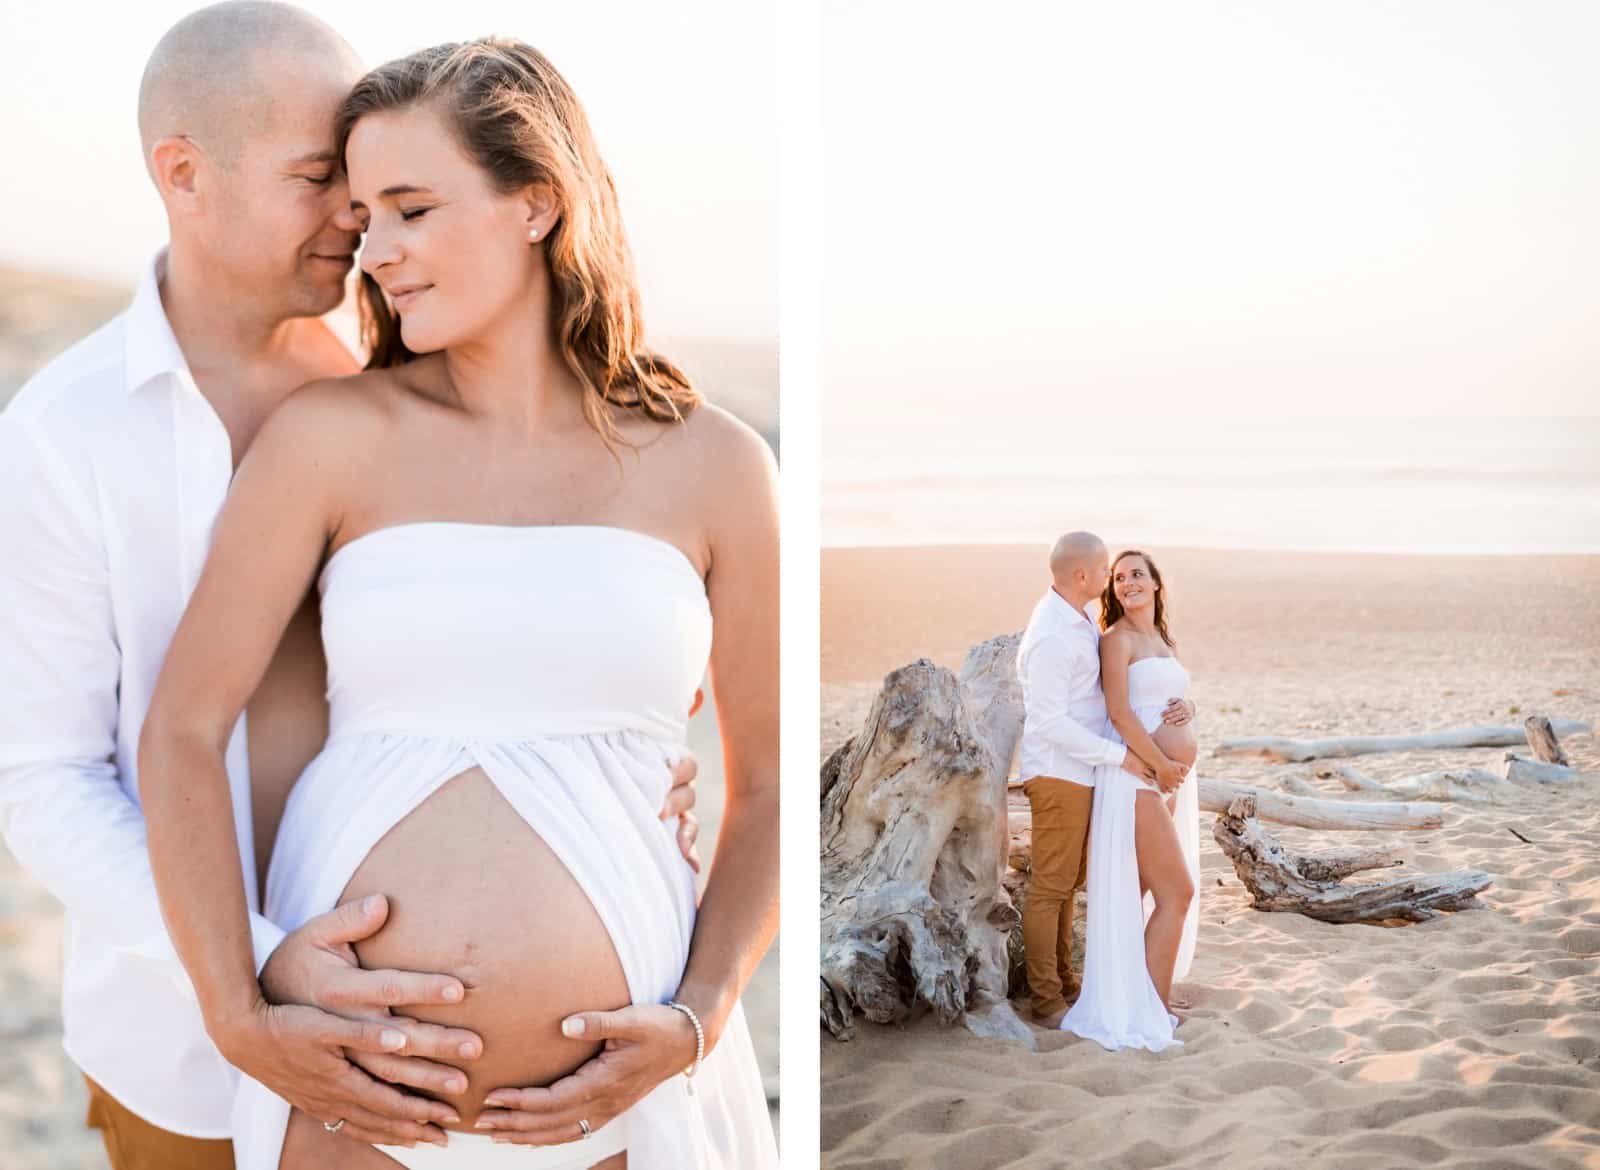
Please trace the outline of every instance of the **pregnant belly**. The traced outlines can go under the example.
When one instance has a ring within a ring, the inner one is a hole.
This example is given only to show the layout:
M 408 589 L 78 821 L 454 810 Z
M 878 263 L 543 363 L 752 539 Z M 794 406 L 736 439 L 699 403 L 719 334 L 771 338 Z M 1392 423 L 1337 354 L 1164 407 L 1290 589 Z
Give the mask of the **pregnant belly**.
M 543 1086 L 577 1068 L 599 1050 L 599 1044 L 562 1037 L 560 1020 L 579 1010 L 613 1010 L 630 1002 L 625 977 L 611 938 L 581 886 L 535 831 L 516 813 L 479 767 L 455 776 L 394 827 L 373 848 L 348 882 L 340 901 L 380 892 L 389 898 L 390 915 L 381 931 L 355 947 L 362 966 L 451 974 L 468 988 L 463 1004 L 407 1008 L 404 1013 L 426 1021 L 474 1030 L 484 1040 L 480 1059 L 460 1062 L 469 1082 L 465 1094 L 443 1096 L 463 1118 L 458 1128 L 470 1131 L 486 1094 L 494 1088 Z
M 1198 753 L 1197 739 L 1189 725 L 1176 726 L 1159 722 L 1151 733 L 1156 746 L 1170 759 L 1191 768 L 1194 764 Z

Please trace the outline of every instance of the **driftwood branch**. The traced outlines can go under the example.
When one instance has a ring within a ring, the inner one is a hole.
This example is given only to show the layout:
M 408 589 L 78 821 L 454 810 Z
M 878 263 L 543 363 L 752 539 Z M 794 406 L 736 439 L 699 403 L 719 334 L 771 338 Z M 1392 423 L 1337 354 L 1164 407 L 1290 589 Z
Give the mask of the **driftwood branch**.
M 1381 783 L 1368 777 L 1347 765 L 1333 765 L 1317 768 L 1314 774 L 1320 778 L 1336 778 L 1348 788 L 1356 791 L 1410 800 L 1486 802 L 1495 803 L 1518 790 L 1497 773 L 1483 768 L 1464 768 L 1440 770 L 1404 777 Z
M 1251 795 L 1240 795 L 1216 819 L 1213 836 L 1252 895 L 1254 907 L 1261 910 L 1296 912 L 1328 922 L 1424 921 L 1443 910 L 1458 910 L 1476 905 L 1475 895 L 1492 883 L 1488 874 L 1472 870 L 1389 879 L 1371 885 L 1345 886 L 1338 879 L 1355 871 L 1396 864 L 1398 858 L 1393 850 L 1352 851 L 1321 857 L 1292 854 L 1270 836 L 1255 818 L 1256 802 Z
M 1436 828 L 1443 824 L 1443 808 L 1435 803 L 1363 802 L 1294 796 L 1202 777 L 1198 796 L 1201 810 L 1224 812 L 1235 798 L 1245 795 L 1253 797 L 1257 814 L 1261 819 L 1308 828 L 1330 830 L 1403 829 Z
M 1336 778 L 1348 789 L 1355 791 L 1364 791 L 1376 793 L 1387 793 L 1385 786 L 1367 776 L 1351 765 L 1330 765 L 1316 770 L 1314 774 L 1321 778 Z
M 1314 759 L 1396 751 L 1516 746 L 1525 742 L 1528 734 L 1524 728 L 1502 727 L 1480 727 L 1457 730 L 1405 735 L 1373 735 L 1304 740 L 1281 737 L 1263 737 L 1226 741 L 1215 750 L 1216 755 L 1260 756 L 1279 762 L 1306 762 Z M 1553 731 L 1562 735 L 1590 731 L 1590 724 L 1572 720 L 1552 720 Z
M 1576 779 L 1582 775 L 1581 771 L 1575 768 L 1534 760 L 1508 752 L 1505 757 L 1505 779 L 1513 781 L 1525 781 L 1545 784 Z
M 1572 762 L 1562 747 L 1549 719 L 1541 715 L 1532 715 L 1525 720 L 1524 725 L 1527 741 L 1536 759 L 1544 763 L 1570 767 Z

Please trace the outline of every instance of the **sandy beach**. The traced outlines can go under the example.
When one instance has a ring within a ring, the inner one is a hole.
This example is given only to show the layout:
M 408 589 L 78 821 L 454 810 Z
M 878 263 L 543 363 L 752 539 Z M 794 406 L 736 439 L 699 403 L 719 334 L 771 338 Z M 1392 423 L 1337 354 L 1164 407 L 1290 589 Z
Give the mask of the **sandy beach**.
M 1212 1166 L 1383 1167 L 1600 1167 L 1600 741 L 1589 733 L 1564 740 L 1575 764 L 1594 775 L 1564 787 L 1530 788 L 1502 806 L 1448 804 L 1442 830 L 1335 834 L 1268 826 L 1291 849 L 1398 844 L 1415 870 L 1478 868 L 1495 875 L 1478 908 L 1409 927 L 1340 926 L 1248 909 L 1248 894 L 1210 837 L 1211 814 L 1202 814 L 1201 941 L 1190 978 L 1176 989 L 1193 1005 L 1180 1049 L 1112 1054 L 1074 1036 L 1040 1032 L 1038 1053 L 916 1019 L 897 1027 L 864 1026 L 849 1044 L 821 1035 L 823 1164 L 831 1170 Z M 1337 797 L 1338 784 L 1310 778 L 1311 767 L 1210 755 L 1222 738 L 1412 731 L 1516 723 L 1535 712 L 1593 721 L 1600 717 L 1600 557 L 1428 557 L 1151 549 L 1168 582 L 1171 627 L 1195 682 L 1202 774 L 1269 787 L 1292 774 Z M 972 642 L 1020 628 L 1047 581 L 1043 548 L 995 546 L 823 551 L 823 754 L 856 730 L 884 673 L 921 655 L 954 669 Z M 1450 766 L 1497 766 L 1501 748 L 1361 756 L 1358 767 L 1379 781 Z

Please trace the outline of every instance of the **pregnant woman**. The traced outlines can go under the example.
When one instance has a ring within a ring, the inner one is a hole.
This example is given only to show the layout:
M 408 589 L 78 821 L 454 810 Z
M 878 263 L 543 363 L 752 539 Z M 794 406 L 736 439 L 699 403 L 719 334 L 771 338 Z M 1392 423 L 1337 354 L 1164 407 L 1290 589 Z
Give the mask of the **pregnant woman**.
M 165 916 L 219 1047 L 252 1074 L 245 1037 L 268 1016 L 252 963 L 223 749 L 298 602 L 313 581 L 321 593 L 331 715 L 329 741 L 294 786 L 274 850 L 263 910 L 287 930 L 351 897 L 388 895 L 386 926 L 356 950 L 363 967 L 444 971 L 462 981 L 463 1002 L 412 1014 L 483 1037 L 462 1081 L 440 1092 L 450 1133 L 417 1126 L 423 1144 L 374 1148 L 337 1133 L 350 1118 L 311 1116 L 246 1076 L 234 1109 L 239 1170 L 336 1166 L 763 1170 L 777 1164 L 766 1104 L 738 996 L 776 929 L 777 537 L 773 459 L 761 437 L 702 400 L 675 366 L 644 348 L 637 293 L 614 190 L 576 98 L 546 58 L 519 42 L 492 39 L 429 49 L 374 70 L 345 99 L 336 128 L 362 250 L 373 361 L 361 376 L 303 387 L 269 419 L 238 469 L 206 566 L 163 668 L 140 749 L 150 846 Z M 713 871 L 698 909 L 692 873 L 657 815 L 699 678 L 709 663 L 723 741 L 728 796 Z M 589 1093 L 578 1069 L 595 1057 L 630 1067 L 629 1093 Z M 625 1008 L 617 1035 L 574 1028 L 579 1012 Z
M 1059 1026 L 1113 1050 L 1134 1046 L 1157 1051 L 1180 1042 L 1172 1034 L 1179 1020 L 1170 1013 L 1171 983 L 1187 974 L 1195 946 L 1198 922 L 1199 834 L 1197 781 L 1191 776 L 1198 748 L 1191 725 L 1163 723 L 1162 713 L 1172 699 L 1186 697 L 1190 677 L 1177 658 L 1166 620 L 1161 574 L 1147 554 L 1133 549 L 1116 557 L 1102 599 L 1101 677 L 1110 721 L 1130 750 L 1156 771 L 1154 783 L 1112 766 L 1096 771 L 1089 849 L 1084 970 L 1081 994 Z

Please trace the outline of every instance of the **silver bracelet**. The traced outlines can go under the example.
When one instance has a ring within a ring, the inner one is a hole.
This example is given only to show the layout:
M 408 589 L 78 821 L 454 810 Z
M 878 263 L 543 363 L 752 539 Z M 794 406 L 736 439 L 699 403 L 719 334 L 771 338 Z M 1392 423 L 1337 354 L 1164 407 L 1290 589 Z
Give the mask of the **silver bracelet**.
M 684 1014 L 692 1024 L 696 1035 L 696 1052 L 693 1062 L 684 1070 L 683 1074 L 686 1078 L 691 1078 L 697 1073 L 705 1055 L 705 1039 L 703 1027 L 697 1014 L 693 1009 L 682 1003 L 675 1000 L 664 1005 Z M 689 1093 L 693 1094 L 692 1082 L 687 1085 Z

